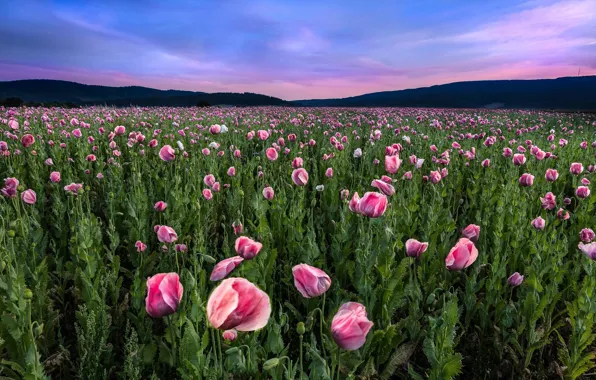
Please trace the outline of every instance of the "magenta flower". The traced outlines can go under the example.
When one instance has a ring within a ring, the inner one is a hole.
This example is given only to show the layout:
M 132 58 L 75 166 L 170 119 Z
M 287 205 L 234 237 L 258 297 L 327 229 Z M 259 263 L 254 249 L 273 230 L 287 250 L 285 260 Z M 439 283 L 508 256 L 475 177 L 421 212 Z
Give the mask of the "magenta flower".
M 545 196 L 540 198 L 542 204 L 542 208 L 546 209 L 547 210 L 553 210 L 556 206 L 556 197 L 552 192 L 548 192 Z
M 596 242 L 585 244 L 581 241 L 578 245 L 578 247 L 585 255 L 591 259 L 596 261 Z
M 167 207 L 167 203 L 163 201 L 157 201 L 154 206 L 154 210 L 155 210 L 159 212 L 163 212 Z
M 159 156 L 162 160 L 167 162 L 175 159 L 175 152 L 173 148 L 169 145 L 165 145 L 160 149 L 159 154 Z
M 175 242 L 178 238 L 178 237 L 174 229 L 168 226 L 163 225 L 158 227 L 156 231 L 158 239 L 160 242 L 171 243 Z
M 272 187 L 265 187 L 262 192 L 265 199 L 269 200 L 269 201 L 273 199 L 274 197 L 274 191 Z
M 177 273 L 161 273 L 147 279 L 146 311 L 151 317 L 158 318 L 167 316 L 176 312 L 183 294 L 183 287 L 179 280 L 179 277 Z
M 445 260 L 446 265 L 447 269 L 452 270 L 458 271 L 466 268 L 475 262 L 478 256 L 478 251 L 473 242 L 466 238 L 461 238 L 451 250 Z
M 594 240 L 596 236 L 593 230 L 588 228 L 585 228 L 580 231 L 580 239 L 582 242 L 589 243 Z
M 316 297 L 321 295 L 327 291 L 331 285 L 331 279 L 324 271 L 306 264 L 300 264 L 292 267 L 292 272 L 294 279 L 294 284 L 303 297 L 308 298 Z
M 271 306 L 269 296 L 249 281 L 243 278 L 230 278 L 221 282 L 219 286 L 212 292 L 208 300 L 207 307 L 207 316 L 210 324 L 215 328 L 222 330 L 254 331 L 262 328 L 267 325 L 271 312 Z
M 147 246 L 147 245 L 140 241 L 136 241 L 135 246 L 137 250 L 137 252 L 144 252 L 146 250 Z
M 533 220 L 532 219 L 531 225 L 537 230 L 543 230 L 545 227 L 545 221 L 542 217 L 538 216 L 538 217 Z
M 306 170 L 302 168 L 298 168 L 293 171 L 291 177 L 295 185 L 300 186 L 305 186 L 308 182 L 309 178 L 309 174 Z
M 332 320 L 331 329 L 331 333 L 334 340 L 339 347 L 346 350 L 356 350 L 363 346 L 366 341 L 366 336 L 374 324 L 367 317 L 366 309 L 362 304 L 354 302 L 349 302 L 342 305 Z
M 514 272 L 508 279 L 508 284 L 514 287 L 520 286 L 522 283 L 524 279 L 524 276 L 517 272 Z
M 245 236 L 240 236 L 242 237 L 237 238 L 235 242 L 235 250 L 238 255 L 247 260 L 252 259 L 258 255 L 263 246 L 262 244 L 251 239 Z
M 426 242 L 421 242 L 415 239 L 408 239 L 405 244 L 406 252 L 407 256 L 414 257 L 418 259 L 427 249 L 429 244 Z
M 238 256 L 234 256 L 223 260 L 216 264 L 210 276 L 210 281 L 218 281 L 226 277 L 239 265 L 244 261 L 244 258 Z
M 21 193 L 21 200 L 27 204 L 32 205 L 36 203 L 36 193 L 32 189 L 28 189 Z
M 63 190 L 68 191 L 74 194 L 76 196 L 81 188 L 82 190 L 83 184 L 72 183 L 70 184 L 65 186 Z

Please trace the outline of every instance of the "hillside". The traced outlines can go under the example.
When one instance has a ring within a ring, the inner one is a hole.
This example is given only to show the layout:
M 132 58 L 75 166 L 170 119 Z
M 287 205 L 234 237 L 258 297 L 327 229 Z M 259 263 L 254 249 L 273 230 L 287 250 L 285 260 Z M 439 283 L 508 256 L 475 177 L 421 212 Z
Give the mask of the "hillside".
M 0 99 L 19 98 L 30 104 L 68 103 L 78 105 L 102 104 L 120 106 L 136 105 L 143 106 L 195 106 L 199 104 L 206 105 L 243 105 L 247 106 L 278 105 L 338 107 L 433 107 L 456 108 L 515 108 L 571 110 L 596 110 L 596 76 L 532 80 L 504 80 L 459 82 L 422 88 L 372 93 L 351 97 L 336 99 L 319 99 L 301 100 L 288 102 L 278 98 L 252 93 L 212 93 L 172 90 L 161 90 L 138 86 L 116 87 L 89 85 L 57 80 L 20 80 L 0 83 Z
M 596 110 L 596 76 L 585 76 L 583 77 L 567 77 L 555 79 L 527 80 L 505 80 L 461 82 L 414 89 L 380 92 L 339 99 L 319 99 L 294 101 L 293 104 L 304 106 L 322 106 L 363 107 L 376 106 L 478 108 L 482 107 L 493 108 L 529 108 L 579 110 Z
M 148 106 L 195 106 L 200 103 L 214 105 L 220 104 L 239 105 L 288 105 L 288 103 L 278 98 L 252 93 L 210 93 L 174 90 L 161 90 L 137 86 L 121 87 L 115 87 L 81 84 L 73 82 L 54 80 L 16 80 L 18 81 L 0 82 L 0 99 L 13 98 L 19 98 L 28 103 L 70 103 L 81 105 L 103 104 L 121 106 L 133 105 Z

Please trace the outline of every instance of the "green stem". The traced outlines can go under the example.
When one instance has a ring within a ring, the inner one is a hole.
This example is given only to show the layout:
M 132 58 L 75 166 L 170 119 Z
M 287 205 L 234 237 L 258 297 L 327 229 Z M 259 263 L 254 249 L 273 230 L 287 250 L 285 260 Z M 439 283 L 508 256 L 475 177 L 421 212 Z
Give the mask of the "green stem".
M 18 202 L 17 197 L 13 198 L 13 203 L 16 210 L 18 219 L 19 219 L 19 223 L 21 228 L 21 233 L 22 239 L 23 239 L 27 238 L 25 236 L 23 220 L 22 221 L 20 206 Z
M 33 326 L 31 322 L 31 308 L 32 310 L 31 300 L 27 300 L 28 308 L 28 314 L 29 332 L 31 336 L 31 343 L 34 347 L 35 356 L 36 356 L 35 360 L 33 364 L 35 373 L 37 375 L 38 354 L 37 351 L 34 333 L 33 330 Z
M 221 373 L 223 374 L 223 359 L 221 347 L 221 342 L 220 335 L 219 335 L 216 330 L 215 338 L 216 336 L 216 342 L 218 351 L 220 368 Z
M 176 353 L 177 349 L 176 346 L 176 342 L 173 328 L 174 328 L 172 320 L 172 316 L 171 315 L 167 317 L 169 326 L 171 342 L 172 346 L 172 351 L 174 367 L 176 367 Z
M 303 335 L 301 334 L 299 335 L 300 339 L 300 374 L 301 372 L 300 378 L 301 380 L 304 378 L 303 365 Z
M 324 313 L 325 307 L 326 297 L 326 293 L 327 292 L 323 293 L 323 298 L 320 319 L 320 329 L 321 341 L 321 345 L 323 356 L 326 359 L 325 347 L 323 331 L 323 327 L 325 320 L 325 311 Z
M 215 363 L 216 367 L 219 367 L 218 362 L 218 357 L 216 349 L 216 342 L 214 336 L 214 329 L 210 329 L 210 333 L 212 342 L 213 353 L 215 358 Z
M 336 379 L 339 379 L 340 377 L 340 349 L 338 346 L 337 351 L 337 368 L 335 376 L 336 374 Z
M 248 373 L 251 373 L 251 351 L 249 346 L 247 345 L 243 345 L 238 347 L 239 348 L 246 348 L 247 352 L 247 369 Z
M 176 250 L 174 246 L 175 260 L 177 269 L 177 273 L 180 274 L 180 266 L 179 266 L 177 250 Z

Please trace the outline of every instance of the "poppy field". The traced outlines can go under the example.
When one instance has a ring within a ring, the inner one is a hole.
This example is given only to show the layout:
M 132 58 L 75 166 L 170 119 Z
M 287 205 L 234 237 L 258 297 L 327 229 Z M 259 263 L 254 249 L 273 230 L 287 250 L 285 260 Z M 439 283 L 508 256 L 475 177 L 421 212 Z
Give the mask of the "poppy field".
M 21 379 L 576 379 L 596 374 L 596 267 L 596 197 L 591 193 L 596 161 L 596 114 L 498 110 L 300 108 L 278 107 L 248 108 L 1 108 L 0 120 L 0 379 Z

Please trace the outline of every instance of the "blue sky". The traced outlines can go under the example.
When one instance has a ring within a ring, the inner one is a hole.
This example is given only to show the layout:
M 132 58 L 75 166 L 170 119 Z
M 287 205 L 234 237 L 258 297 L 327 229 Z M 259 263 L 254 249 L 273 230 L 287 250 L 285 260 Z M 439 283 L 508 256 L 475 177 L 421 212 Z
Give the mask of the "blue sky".
M 549 78 L 576 75 L 579 68 L 584 75 L 596 74 L 596 0 L 542 1 L 386 1 L 334 0 L 320 1 L 300 0 L 284 1 L 98 0 L 82 1 L 60 0 L 2 0 L 0 6 L 0 80 L 39 78 L 71 80 L 84 83 L 122 86 L 131 85 L 213 92 L 225 91 L 262 93 L 287 99 L 342 97 L 377 91 L 418 87 L 464 80 Z

